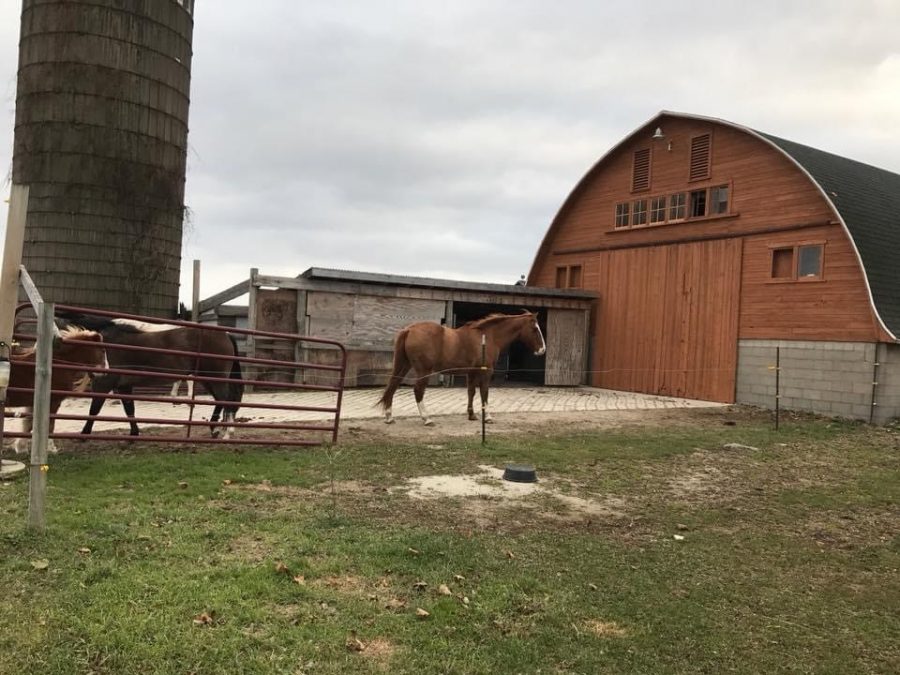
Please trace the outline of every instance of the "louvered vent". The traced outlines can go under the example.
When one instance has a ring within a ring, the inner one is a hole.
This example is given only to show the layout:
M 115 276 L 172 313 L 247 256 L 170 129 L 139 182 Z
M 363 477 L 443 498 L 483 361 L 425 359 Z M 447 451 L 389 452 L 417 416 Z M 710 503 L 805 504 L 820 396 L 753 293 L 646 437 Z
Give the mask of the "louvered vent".
M 632 191 L 648 190 L 650 186 L 650 148 L 639 150 L 634 153 L 633 178 Z
M 708 178 L 710 174 L 710 134 L 703 134 L 705 135 L 694 137 L 691 141 L 690 172 L 689 179 L 693 181 Z

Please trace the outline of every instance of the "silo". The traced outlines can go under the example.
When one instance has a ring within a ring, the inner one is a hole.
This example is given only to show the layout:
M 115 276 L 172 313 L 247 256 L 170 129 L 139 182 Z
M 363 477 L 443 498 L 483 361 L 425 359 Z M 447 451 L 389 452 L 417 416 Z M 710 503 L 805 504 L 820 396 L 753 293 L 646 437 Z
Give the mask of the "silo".
M 160 316 L 172 316 L 177 309 L 183 218 L 194 0 L 23 0 L 14 137 L 13 182 L 31 186 L 23 261 L 47 301 Z

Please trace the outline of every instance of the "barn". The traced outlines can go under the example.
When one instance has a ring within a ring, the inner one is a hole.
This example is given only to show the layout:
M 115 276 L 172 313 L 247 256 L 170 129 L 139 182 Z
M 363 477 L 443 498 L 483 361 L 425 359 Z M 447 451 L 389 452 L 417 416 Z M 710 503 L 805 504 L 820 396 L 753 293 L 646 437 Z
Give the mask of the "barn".
M 601 387 L 717 401 L 774 406 L 777 397 L 782 407 L 884 422 L 900 415 L 900 283 L 900 175 L 719 119 L 664 111 L 649 120 L 603 155 L 567 196 L 538 248 L 528 279 L 529 285 L 596 291 L 599 298 L 591 331 L 590 384 Z
M 346 346 L 348 355 L 346 382 L 348 386 L 385 385 L 391 370 L 394 337 L 401 328 L 416 321 L 431 321 L 455 327 L 493 312 L 516 313 L 524 309 L 536 312 L 547 341 L 547 355 L 537 358 L 521 345 L 512 344 L 495 365 L 495 383 L 512 382 L 554 385 L 582 385 L 587 368 L 590 317 L 596 294 L 582 289 L 541 288 L 515 284 L 485 283 L 312 267 L 296 277 L 266 275 L 253 268 L 246 280 L 198 303 L 201 320 L 270 332 L 312 336 L 337 340 Z M 260 358 L 326 364 L 334 362 L 335 352 L 326 348 L 287 347 L 284 341 L 257 338 L 241 346 L 243 353 Z M 239 308 L 227 303 L 247 294 L 248 306 Z M 269 373 L 260 373 L 260 378 L 280 376 L 277 367 Z M 322 379 L 321 371 L 311 371 L 307 377 Z

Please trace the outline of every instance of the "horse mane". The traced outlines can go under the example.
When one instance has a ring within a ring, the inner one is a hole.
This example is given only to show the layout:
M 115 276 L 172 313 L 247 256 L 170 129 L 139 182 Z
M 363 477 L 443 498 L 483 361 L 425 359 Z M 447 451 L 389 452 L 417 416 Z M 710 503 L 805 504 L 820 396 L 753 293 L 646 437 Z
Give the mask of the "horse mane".
M 496 323 L 504 320 L 520 318 L 532 314 L 526 310 L 525 310 L 523 314 L 514 315 L 499 313 L 493 313 L 479 319 L 467 322 L 462 326 L 465 328 L 479 329 L 484 328 L 488 325 Z
M 60 338 L 65 339 L 83 339 L 97 334 L 97 332 L 76 326 L 71 325 L 64 328 L 60 329 L 59 334 Z M 35 355 L 37 347 L 36 343 L 34 346 L 24 349 L 13 354 L 13 358 L 26 359 Z

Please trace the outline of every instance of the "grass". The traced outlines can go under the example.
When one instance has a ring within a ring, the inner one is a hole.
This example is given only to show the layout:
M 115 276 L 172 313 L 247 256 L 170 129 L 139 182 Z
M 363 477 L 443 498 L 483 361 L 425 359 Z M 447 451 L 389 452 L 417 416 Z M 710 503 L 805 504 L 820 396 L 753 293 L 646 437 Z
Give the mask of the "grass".
M 147 446 L 58 456 L 50 473 L 48 530 L 38 535 L 24 529 L 27 484 L 23 479 L 0 487 L 0 673 L 723 673 L 890 673 L 900 661 L 900 543 L 898 434 L 893 430 L 799 418 L 772 432 L 768 420 L 745 412 L 732 427 L 710 413 L 673 427 L 493 438 L 487 447 L 467 440 L 449 441 L 437 450 L 417 444 L 363 443 L 310 450 L 209 450 L 170 452 Z M 479 499 L 412 500 L 396 487 L 412 476 L 464 473 L 514 460 L 534 463 L 543 482 L 567 494 L 614 505 L 607 514 L 574 513 L 548 495 L 525 502 Z M 753 448 L 724 449 L 730 441 Z

